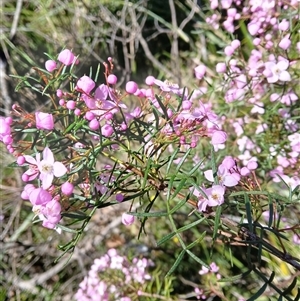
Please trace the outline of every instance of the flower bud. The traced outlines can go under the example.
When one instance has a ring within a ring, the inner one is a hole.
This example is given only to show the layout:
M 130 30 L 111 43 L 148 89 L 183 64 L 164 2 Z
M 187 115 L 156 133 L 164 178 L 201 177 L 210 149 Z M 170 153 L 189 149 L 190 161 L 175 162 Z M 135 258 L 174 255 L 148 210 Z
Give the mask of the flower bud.
M 55 70 L 57 66 L 56 62 L 53 60 L 47 60 L 45 63 L 45 67 L 47 71 L 51 72 Z
M 36 124 L 36 128 L 41 129 L 49 130 L 53 130 L 54 128 L 54 124 L 53 115 L 48 113 L 38 112 L 35 113 Z

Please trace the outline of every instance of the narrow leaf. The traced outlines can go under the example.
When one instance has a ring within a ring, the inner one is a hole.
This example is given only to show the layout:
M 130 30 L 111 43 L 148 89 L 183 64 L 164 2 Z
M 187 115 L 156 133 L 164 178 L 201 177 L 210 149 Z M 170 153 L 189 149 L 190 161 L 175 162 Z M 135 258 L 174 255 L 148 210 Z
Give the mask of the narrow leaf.
M 161 239 L 157 241 L 157 246 L 160 246 L 169 240 L 173 238 L 176 234 L 176 232 L 173 232 L 169 233 L 169 234 L 165 236 Z
M 182 260 L 184 256 L 186 251 L 184 250 L 182 250 L 178 256 L 176 260 L 171 268 L 166 275 L 165 278 L 171 275 L 175 270 Z

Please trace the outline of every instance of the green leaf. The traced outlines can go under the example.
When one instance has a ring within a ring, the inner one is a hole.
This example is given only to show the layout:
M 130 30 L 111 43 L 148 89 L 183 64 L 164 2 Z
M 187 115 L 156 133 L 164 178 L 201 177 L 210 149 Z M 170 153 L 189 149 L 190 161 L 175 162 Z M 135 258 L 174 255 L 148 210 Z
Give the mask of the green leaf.
M 206 219 L 205 217 L 199 220 L 197 220 L 193 222 L 178 229 L 177 228 L 177 233 L 179 233 L 187 230 L 197 225 L 202 222 L 202 221 Z
M 66 212 L 62 213 L 62 216 L 67 217 L 73 219 L 81 220 L 85 220 L 87 217 L 87 215 L 83 212 L 77 212 L 71 213 Z
M 245 210 L 246 208 L 246 214 L 248 222 L 249 230 L 253 233 L 252 215 L 251 210 L 251 206 L 249 196 L 246 194 L 244 194 L 245 206 L 246 206 Z
M 249 301 L 253 301 L 257 300 L 258 297 L 261 296 L 266 289 L 268 285 L 268 283 L 265 283 L 253 296 L 246 300 Z
M 182 200 L 173 207 L 169 212 L 169 214 L 172 214 L 179 210 L 182 206 L 186 204 L 186 199 L 184 199 Z
M 181 159 L 179 163 L 177 165 L 176 169 L 176 173 L 178 173 L 181 167 L 190 153 L 191 152 L 191 148 L 189 148 L 187 152 L 185 154 Z
M 213 239 L 214 240 L 216 239 L 219 228 L 220 222 L 220 218 L 222 210 L 221 206 L 218 206 L 216 212 L 214 223 Z
M 155 97 L 159 104 L 164 114 L 164 119 L 169 120 L 168 113 L 167 114 L 167 109 L 163 103 L 162 102 L 159 96 L 157 95 L 155 95 Z M 172 127 L 172 124 L 171 125 Z
M 182 260 L 184 256 L 186 251 L 184 250 L 182 250 L 178 256 L 176 260 L 168 272 L 165 277 L 167 277 L 171 275 L 175 270 Z
M 186 251 L 189 255 L 189 256 L 195 260 L 195 261 L 209 269 L 209 265 L 208 265 L 204 262 L 202 260 L 189 250 L 186 250 Z
M 274 209 L 272 200 L 270 196 L 271 195 L 268 195 L 269 207 L 269 214 L 268 227 L 271 228 L 273 223 L 273 219 Z
M 77 233 L 77 231 L 61 225 L 62 224 L 57 224 L 57 227 L 61 229 L 66 232 L 73 233 Z
M 231 277 L 222 278 L 217 281 L 220 282 L 234 282 L 238 280 L 239 279 L 243 279 L 249 275 L 252 271 L 252 269 L 249 269 L 249 270 L 241 274 Z
M 183 188 L 187 179 L 187 177 L 181 179 L 179 184 L 175 190 L 171 197 L 171 199 L 174 199 L 177 195 Z
M 175 158 L 177 155 L 180 149 L 178 148 L 176 148 L 172 155 L 169 159 L 167 167 L 167 174 L 169 173 L 170 169 L 173 164 L 173 162 L 175 159 Z
M 206 234 L 206 231 L 204 231 L 200 236 L 199 238 L 198 238 L 193 242 L 186 247 L 187 249 L 191 249 L 192 248 L 196 245 L 200 243 L 202 241 Z
M 170 215 L 166 212 L 127 212 L 128 214 L 138 217 L 142 218 L 149 217 L 159 217 L 166 216 Z
M 168 234 L 159 240 L 157 242 L 157 246 L 160 246 L 169 240 L 173 238 L 176 234 L 176 232 L 172 232 Z

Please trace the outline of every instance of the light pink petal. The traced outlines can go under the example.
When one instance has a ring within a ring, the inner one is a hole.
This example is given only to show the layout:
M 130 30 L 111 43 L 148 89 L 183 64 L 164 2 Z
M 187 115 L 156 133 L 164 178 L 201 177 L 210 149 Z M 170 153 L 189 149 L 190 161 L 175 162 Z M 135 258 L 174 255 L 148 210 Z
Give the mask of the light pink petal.
M 28 176 L 28 180 L 26 181 L 31 181 L 35 179 L 38 175 L 39 173 L 37 171 L 30 169 L 28 170 L 23 174 L 26 174 Z
M 43 159 L 45 162 L 46 160 L 48 164 L 53 164 L 54 162 L 54 157 L 52 151 L 47 147 L 46 147 L 43 152 Z
M 208 181 L 213 182 L 214 182 L 213 171 L 212 170 L 208 170 L 204 172 L 205 177 Z
M 27 162 L 33 165 L 37 165 L 37 163 L 36 159 L 31 156 L 27 155 L 24 155 L 24 157 L 26 161 Z
M 62 164 L 64 163 L 58 162 L 54 162 L 53 166 L 53 170 L 54 176 L 59 177 L 60 177 L 66 174 L 67 170 L 67 168 Z
M 41 174 L 42 178 L 42 188 L 46 190 L 47 189 L 51 186 L 53 181 L 54 175 L 49 173 L 48 174 L 44 174 L 43 177 Z
M 96 98 L 94 99 L 102 100 L 102 101 L 107 99 L 109 91 L 107 85 L 103 84 L 101 84 L 95 91 L 94 97 Z
M 278 81 L 278 76 L 276 75 L 271 76 L 273 77 L 268 77 L 267 79 L 268 83 L 274 83 Z
M 237 185 L 238 183 L 238 182 L 235 177 L 231 176 L 233 175 L 228 174 L 225 178 L 223 184 L 228 187 L 232 187 Z
M 198 210 L 201 212 L 207 211 L 206 210 L 208 204 L 208 200 L 202 199 L 198 201 Z
M 279 80 L 284 81 L 291 81 L 291 77 L 289 73 L 286 71 L 282 71 L 279 75 Z
M 282 60 L 278 62 L 277 65 L 278 69 L 282 71 L 286 70 L 289 66 L 289 62 L 286 60 Z
M 223 165 L 228 170 L 235 166 L 235 160 L 230 156 L 226 156 L 223 160 L 221 165 Z

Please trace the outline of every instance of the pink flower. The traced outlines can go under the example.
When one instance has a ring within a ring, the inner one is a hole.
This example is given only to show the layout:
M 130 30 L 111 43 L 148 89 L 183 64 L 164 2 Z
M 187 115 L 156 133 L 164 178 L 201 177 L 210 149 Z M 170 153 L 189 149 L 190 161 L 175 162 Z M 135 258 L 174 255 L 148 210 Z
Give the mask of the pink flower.
M 76 59 L 73 53 L 68 49 L 64 49 L 63 52 L 62 50 L 58 56 L 58 61 L 59 61 L 67 66 L 73 64 L 73 63 L 75 60 Z
M 39 164 L 40 160 L 40 154 L 38 153 L 37 152 L 36 159 L 33 157 L 28 155 L 24 155 L 25 160 L 28 164 L 29 162 L 29 168 L 24 174 L 23 172 L 22 179 L 25 183 L 26 182 L 34 180 L 39 174 L 39 171 L 37 165 Z
M 218 177 L 219 184 L 222 185 L 229 187 L 232 187 L 237 185 L 239 180 L 240 180 L 240 175 L 237 173 L 230 173 L 228 169 L 222 164 L 218 167 L 217 175 Z M 205 178 L 211 182 L 214 182 L 213 170 L 208 170 L 204 172 Z
M 223 131 L 218 130 L 216 131 L 212 134 L 211 142 L 213 145 L 220 144 L 224 144 L 222 143 L 226 142 L 227 138 L 227 134 Z
M 203 78 L 206 72 L 206 66 L 202 65 L 200 65 L 195 68 L 194 69 L 196 78 L 200 80 Z
M 40 178 L 42 181 L 42 185 L 43 189 L 46 189 L 50 187 L 52 183 L 54 176 L 56 177 L 60 177 L 64 175 L 67 171 L 66 167 L 60 162 L 54 161 L 54 157 L 52 151 L 47 147 L 46 147 L 43 152 L 43 160 L 38 163 L 38 168 L 40 172 Z
M 73 184 L 69 182 L 66 182 L 62 184 L 61 189 L 61 190 L 64 195 L 70 196 L 73 192 L 74 189 L 74 185 Z
M 266 62 L 265 65 L 265 71 L 263 72 L 264 74 L 267 78 L 268 83 L 274 83 L 280 80 L 281 81 L 291 81 L 291 77 L 289 73 L 285 70 L 287 70 L 289 66 L 289 61 L 284 59 L 284 60 L 279 61 L 278 63 L 272 62 Z
M 30 202 L 34 205 L 44 205 L 51 201 L 52 197 L 52 195 L 47 191 L 42 188 L 36 188 L 30 192 L 29 198 Z M 31 189 L 30 187 L 29 189 Z
M 52 130 L 54 129 L 54 124 L 53 115 L 48 113 L 38 112 L 36 112 L 35 115 L 36 123 L 36 127 L 37 129 Z
M 125 213 L 123 213 L 122 216 L 122 223 L 127 226 L 130 225 L 132 225 L 134 223 L 135 217 L 132 215 Z
M 76 87 L 77 90 L 81 90 L 87 94 L 88 94 L 93 90 L 95 86 L 95 83 L 90 77 L 86 76 L 82 76 L 78 81 Z
M 205 212 L 207 207 L 207 206 L 212 207 L 223 204 L 224 203 L 224 199 L 225 187 L 220 185 L 214 185 L 210 188 L 206 189 L 207 188 L 202 188 L 203 194 L 197 189 L 194 190 L 193 193 L 197 198 L 198 196 L 198 210 L 201 212 Z M 204 197 L 203 193 L 204 194 L 206 195 Z
M 227 68 L 225 63 L 221 62 L 220 64 L 219 62 L 216 66 L 216 72 L 219 73 L 224 73 L 226 72 L 226 68 Z
M 101 131 L 102 135 L 106 137 L 110 137 L 113 133 L 114 132 L 113 128 L 110 124 L 106 124 L 101 127 Z
M 56 224 L 60 221 L 61 217 L 61 206 L 59 202 L 54 198 L 53 199 L 46 203 L 45 206 L 41 206 L 40 209 L 40 213 L 43 214 L 44 218 L 42 216 L 41 218 L 43 221 L 43 225 L 44 227 L 52 229 L 56 227 Z
M 176 94 L 180 89 L 178 84 L 173 84 L 173 83 L 166 80 L 163 82 L 161 80 L 155 79 L 153 83 L 160 87 L 161 90 L 165 92 L 172 92 Z
M 281 49 L 286 50 L 291 46 L 291 40 L 289 39 L 289 35 L 288 35 L 282 39 L 279 43 L 278 45 Z
M 28 184 L 26 185 L 25 185 L 21 194 L 21 198 L 25 200 L 29 200 L 29 197 L 32 191 L 33 191 L 37 188 L 32 184 Z
M 115 85 L 116 84 L 118 79 L 117 80 L 117 76 L 113 74 L 109 74 L 111 75 L 108 75 L 107 79 L 107 83 L 113 85 Z
M 128 83 L 127 81 L 125 88 L 126 92 L 130 94 L 134 94 L 137 90 L 138 89 L 138 85 L 133 81 L 129 81 Z
M 55 70 L 57 66 L 56 62 L 53 60 L 47 60 L 45 63 L 45 67 L 47 71 L 51 72 Z

